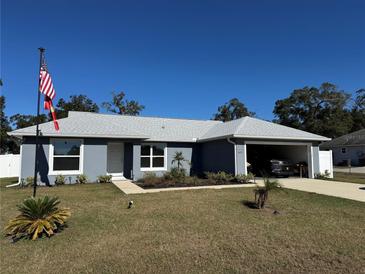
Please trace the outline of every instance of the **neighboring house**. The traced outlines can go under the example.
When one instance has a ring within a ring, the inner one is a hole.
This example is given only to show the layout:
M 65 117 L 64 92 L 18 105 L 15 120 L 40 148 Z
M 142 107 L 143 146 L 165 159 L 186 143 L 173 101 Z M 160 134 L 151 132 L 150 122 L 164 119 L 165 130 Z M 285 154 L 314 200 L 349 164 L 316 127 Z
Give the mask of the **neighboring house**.
M 247 174 L 247 161 L 253 166 L 260 155 L 275 158 L 289 159 L 293 162 L 303 161 L 308 163 L 309 177 L 319 172 L 319 144 L 330 139 L 310 133 L 254 118 L 246 117 L 225 123 L 218 121 L 177 119 L 99 114 L 94 113 L 70 111 L 68 117 L 59 120 L 60 131 L 56 132 L 51 121 L 40 125 L 40 134 L 39 173 L 41 182 L 52 185 L 57 174 L 65 175 L 67 181 L 74 182 L 77 174 L 86 174 L 91 181 L 96 181 L 98 175 L 110 174 L 116 179 L 124 178 L 137 179 L 142 178 L 145 172 L 155 172 L 161 175 L 172 167 L 171 161 L 176 151 L 181 151 L 189 163 L 185 162 L 184 167 L 191 174 L 201 174 L 206 171 L 216 172 L 223 171 L 235 174 Z M 22 138 L 21 153 L 21 178 L 33 176 L 35 159 L 35 126 L 12 131 L 8 134 Z
M 351 165 L 358 166 L 365 166 L 365 129 L 363 129 L 358 131 L 342 136 L 325 143 L 321 144 L 320 148 L 323 150 L 331 149 L 333 153 L 333 159 L 334 165 L 348 165 L 348 161 L 351 161 Z

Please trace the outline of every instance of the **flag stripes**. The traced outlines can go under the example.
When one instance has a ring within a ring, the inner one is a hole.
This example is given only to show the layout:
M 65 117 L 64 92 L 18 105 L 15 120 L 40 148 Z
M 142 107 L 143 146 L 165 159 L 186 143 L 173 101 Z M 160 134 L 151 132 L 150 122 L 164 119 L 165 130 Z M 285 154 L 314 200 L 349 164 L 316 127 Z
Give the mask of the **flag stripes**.
M 53 85 L 51 77 L 46 68 L 44 64 L 41 68 L 40 73 L 40 92 L 52 99 L 54 98 L 56 94 Z

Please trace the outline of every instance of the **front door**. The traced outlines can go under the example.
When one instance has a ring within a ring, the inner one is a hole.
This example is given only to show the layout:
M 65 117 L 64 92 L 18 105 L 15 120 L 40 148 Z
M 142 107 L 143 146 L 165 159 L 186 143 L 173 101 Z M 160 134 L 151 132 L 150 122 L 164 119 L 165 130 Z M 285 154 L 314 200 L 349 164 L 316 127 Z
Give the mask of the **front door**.
M 113 176 L 120 177 L 118 176 L 123 176 L 124 162 L 124 143 L 108 143 L 107 150 L 107 173 Z

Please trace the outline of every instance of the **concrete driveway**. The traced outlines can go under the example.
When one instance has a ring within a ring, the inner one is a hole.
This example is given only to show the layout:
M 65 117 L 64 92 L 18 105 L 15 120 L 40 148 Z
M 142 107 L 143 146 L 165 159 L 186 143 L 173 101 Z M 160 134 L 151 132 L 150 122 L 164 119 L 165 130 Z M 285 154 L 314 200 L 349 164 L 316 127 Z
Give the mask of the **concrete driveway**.
M 279 179 L 279 181 L 285 188 L 298 190 L 303 191 L 316 193 L 325 195 L 339 197 L 358 201 L 365 202 L 365 184 L 359 184 L 339 182 L 323 180 L 312 179 L 300 178 L 286 178 L 284 179 Z

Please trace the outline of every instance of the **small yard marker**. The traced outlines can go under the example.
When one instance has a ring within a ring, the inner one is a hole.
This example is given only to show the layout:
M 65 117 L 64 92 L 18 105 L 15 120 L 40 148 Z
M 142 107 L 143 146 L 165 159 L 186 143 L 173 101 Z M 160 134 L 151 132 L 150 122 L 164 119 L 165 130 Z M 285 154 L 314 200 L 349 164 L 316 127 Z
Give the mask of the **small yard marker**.
M 129 201 L 128 205 L 128 209 L 130 209 L 134 206 L 134 202 L 133 201 Z

